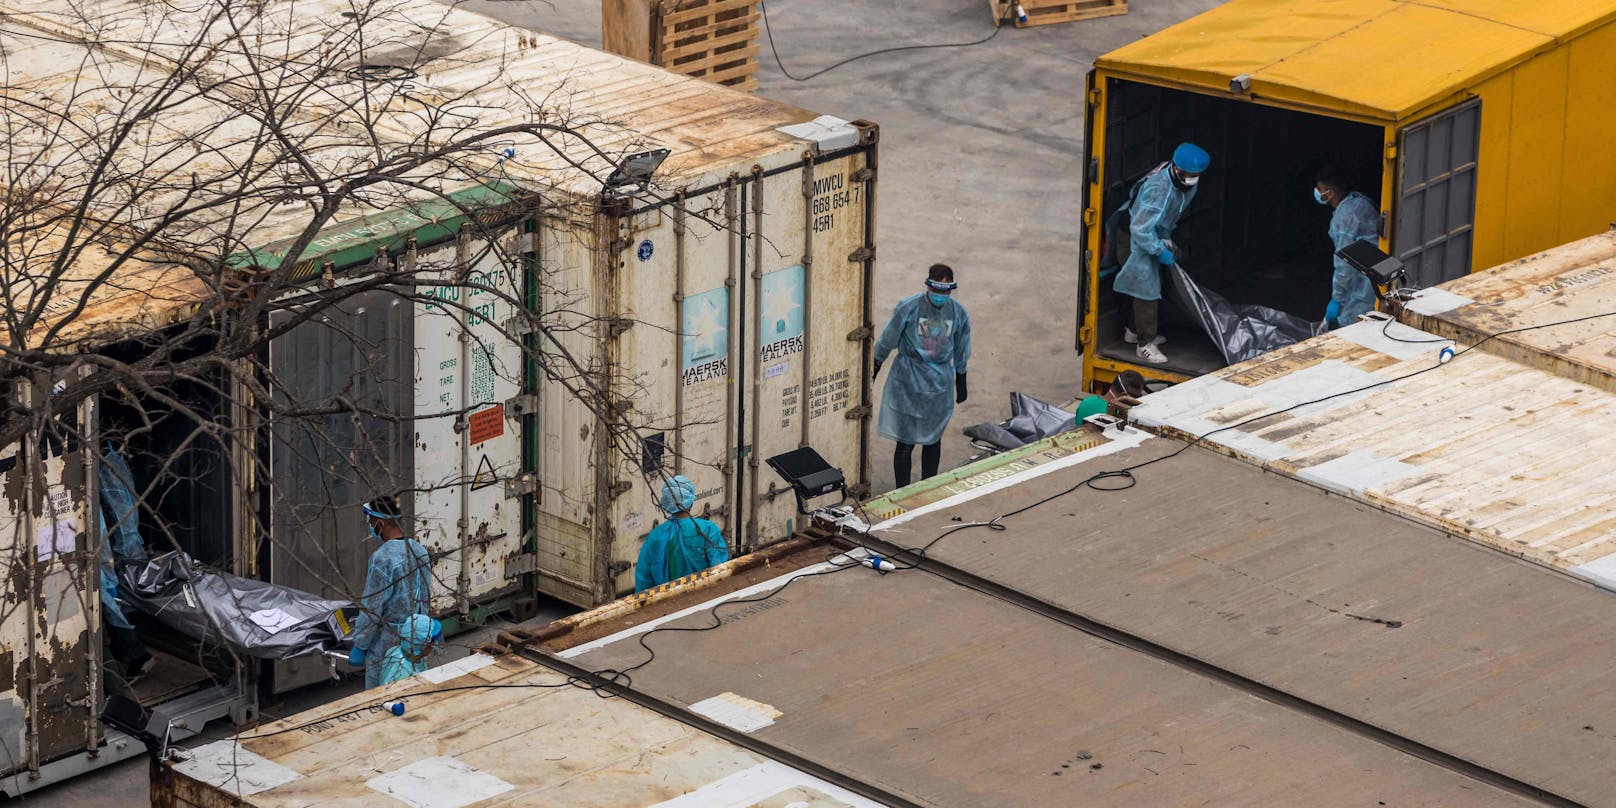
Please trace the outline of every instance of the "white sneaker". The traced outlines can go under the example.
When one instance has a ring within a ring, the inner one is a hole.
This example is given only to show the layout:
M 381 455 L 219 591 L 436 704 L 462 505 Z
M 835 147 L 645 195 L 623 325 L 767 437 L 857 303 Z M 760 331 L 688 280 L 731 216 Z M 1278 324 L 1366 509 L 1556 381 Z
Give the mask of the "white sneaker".
M 1136 353 L 1139 358 L 1149 363 L 1159 365 L 1167 363 L 1169 361 L 1166 355 L 1159 349 L 1155 343 L 1136 346 Z
M 1124 341 L 1128 344 L 1137 344 L 1138 340 L 1137 334 L 1129 328 L 1125 327 L 1124 332 Z M 1159 334 L 1153 340 L 1151 344 L 1156 345 L 1164 344 L 1167 340 L 1165 336 Z

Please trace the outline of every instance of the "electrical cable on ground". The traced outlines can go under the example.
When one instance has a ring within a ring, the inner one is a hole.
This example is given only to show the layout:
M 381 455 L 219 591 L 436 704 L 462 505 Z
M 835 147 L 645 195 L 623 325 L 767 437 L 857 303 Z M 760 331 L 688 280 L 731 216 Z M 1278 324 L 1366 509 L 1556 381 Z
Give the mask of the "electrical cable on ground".
M 1386 386 L 1447 367 L 1452 359 L 1470 352 L 1495 339 L 1513 334 L 1616 316 L 1615 311 L 1499 331 L 1455 352 L 1449 362 L 1441 362 L 1397 376 L 1348 390 L 1341 391 L 1254 416 L 1195 436 L 1172 452 L 1120 468 L 1097 472 L 1070 487 L 985 521 L 951 525 L 926 544 L 901 551 L 915 557 L 914 561 L 895 566 L 896 570 L 916 569 L 934 545 L 956 532 L 981 526 L 997 532 L 1010 529 L 1004 521 L 1087 487 L 1102 493 L 1128 490 L 1139 483 L 1133 472 L 1179 456 L 1214 435 L 1316 404 Z M 719 601 L 705 611 L 712 623 L 695 626 L 659 625 L 637 635 L 637 642 L 646 653 L 644 660 L 626 668 L 607 668 L 591 671 L 591 675 L 626 688 L 632 687 L 631 673 L 652 664 L 658 654 L 647 642 L 652 635 L 663 632 L 697 633 L 715 630 L 724 624 L 717 611 L 723 607 L 755 603 L 771 599 L 799 580 L 836 573 L 868 565 L 839 551 L 830 557 L 831 568 L 793 575 L 777 587 L 749 598 Z M 601 698 L 616 698 L 595 684 L 574 676 L 562 682 L 513 684 L 491 683 L 429 689 L 403 694 L 309 722 L 264 733 L 235 738 L 242 741 L 274 736 L 362 713 L 385 711 L 384 703 L 421 696 L 480 689 L 551 689 L 571 686 L 592 691 Z M 876 525 L 859 502 L 853 506 L 865 515 L 866 529 L 842 534 L 872 555 L 876 555 L 857 541 Z M 1397 340 L 1408 342 L 1452 342 L 1448 340 Z M 847 558 L 847 563 L 837 563 L 836 556 Z M 1108 479 L 1120 482 L 1100 484 Z
M 800 77 L 793 74 L 783 64 L 772 33 L 766 2 L 761 0 L 759 4 L 765 35 L 768 39 L 771 52 L 778 68 L 788 79 L 798 82 L 806 82 L 856 61 L 880 55 L 916 50 L 939 49 L 969 47 L 986 43 L 995 38 L 1014 13 L 1014 4 L 1008 6 L 1004 17 L 991 33 L 981 39 L 965 42 L 920 44 L 885 48 L 848 57 L 829 66 Z

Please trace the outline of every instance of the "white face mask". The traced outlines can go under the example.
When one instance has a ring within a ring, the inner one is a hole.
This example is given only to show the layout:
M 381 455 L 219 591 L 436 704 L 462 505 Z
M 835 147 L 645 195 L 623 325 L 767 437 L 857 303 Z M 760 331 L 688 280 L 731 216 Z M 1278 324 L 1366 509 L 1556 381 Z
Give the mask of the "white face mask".
M 1182 185 L 1193 187 L 1197 185 L 1200 179 L 1199 175 L 1183 175 L 1181 174 L 1179 178 Z

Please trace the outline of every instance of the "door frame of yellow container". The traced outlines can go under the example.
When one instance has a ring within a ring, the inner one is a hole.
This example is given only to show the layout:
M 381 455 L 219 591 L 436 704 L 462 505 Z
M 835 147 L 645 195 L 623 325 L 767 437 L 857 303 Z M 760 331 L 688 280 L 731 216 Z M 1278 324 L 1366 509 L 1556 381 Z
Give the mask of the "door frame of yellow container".
M 1108 79 L 1117 79 L 1228 100 L 1242 101 L 1290 111 L 1376 126 L 1382 130 L 1383 156 L 1381 197 L 1383 220 L 1380 247 L 1387 250 L 1391 223 L 1396 212 L 1394 192 L 1397 186 L 1398 136 L 1401 130 L 1419 124 L 1469 101 L 1469 96 L 1436 104 L 1410 121 L 1401 122 L 1337 112 L 1316 106 L 1214 92 L 1199 86 L 1121 71 L 1096 68 L 1089 70 L 1085 99 L 1087 136 L 1085 140 L 1084 186 L 1078 303 L 1080 307 L 1075 345 L 1081 356 L 1082 385 L 1094 391 L 1126 370 L 1135 370 L 1147 378 L 1175 383 L 1187 381 L 1193 377 L 1150 366 L 1100 356 L 1096 348 L 1097 341 L 1099 288 L 1098 267 L 1103 236 L 1105 167 L 1103 159 L 1109 96 Z

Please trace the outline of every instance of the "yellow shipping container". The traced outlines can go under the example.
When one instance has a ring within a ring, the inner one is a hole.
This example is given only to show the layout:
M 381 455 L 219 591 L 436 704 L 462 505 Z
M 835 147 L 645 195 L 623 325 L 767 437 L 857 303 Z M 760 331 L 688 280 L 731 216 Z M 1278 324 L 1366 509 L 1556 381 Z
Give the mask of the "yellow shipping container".
M 1129 368 L 1175 383 L 1223 366 L 1215 347 L 1163 310 L 1169 365 L 1143 366 L 1123 339 L 1117 297 L 1100 272 L 1104 219 L 1124 203 L 1133 184 L 1185 140 L 1207 147 L 1213 163 L 1174 237 L 1192 278 L 1237 302 L 1263 304 L 1317 321 L 1330 297 L 1329 211 L 1311 197 L 1315 171 L 1334 165 L 1353 188 L 1375 200 L 1382 214 L 1381 247 L 1406 262 L 1412 284 L 1425 287 L 1600 231 L 1616 218 L 1616 156 L 1607 143 L 1616 108 L 1616 0 L 1565 0 L 1549 3 L 1490 0 L 1236 0 L 1103 56 L 1089 75 L 1087 161 L 1078 338 L 1086 381 L 1100 383 Z

